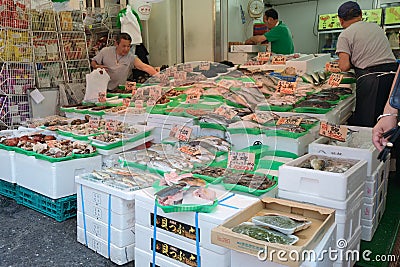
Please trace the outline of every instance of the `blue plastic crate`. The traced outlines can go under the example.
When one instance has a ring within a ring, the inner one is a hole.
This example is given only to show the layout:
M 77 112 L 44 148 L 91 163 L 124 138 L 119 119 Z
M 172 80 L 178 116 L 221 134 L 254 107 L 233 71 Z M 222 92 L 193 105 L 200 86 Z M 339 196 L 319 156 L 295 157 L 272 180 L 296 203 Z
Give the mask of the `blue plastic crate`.
M 21 204 L 39 212 L 53 218 L 59 222 L 61 222 L 72 217 L 76 216 L 77 212 L 77 194 L 57 199 L 52 199 L 23 187 L 17 185 L 17 192 L 18 196 L 16 200 L 18 204 Z
M 272 72 L 268 74 L 272 76 L 280 79 L 283 80 L 290 82 L 295 82 L 297 78 L 297 74 L 296 76 L 290 76 L 282 75 L 279 73 L 275 72 Z
M 15 183 L 11 183 L 0 179 L 0 195 L 1 195 L 14 199 L 16 199 L 17 195 L 16 189 L 16 185 Z

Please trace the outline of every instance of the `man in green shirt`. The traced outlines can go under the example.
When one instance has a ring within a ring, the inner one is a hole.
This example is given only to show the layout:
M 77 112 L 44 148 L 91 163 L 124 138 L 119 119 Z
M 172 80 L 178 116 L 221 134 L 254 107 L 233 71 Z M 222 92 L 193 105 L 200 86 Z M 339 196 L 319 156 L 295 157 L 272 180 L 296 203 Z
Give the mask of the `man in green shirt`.
M 245 44 L 258 44 L 267 41 L 271 43 L 271 52 L 278 54 L 294 54 L 294 46 L 291 32 L 287 25 L 282 22 L 278 20 L 278 12 L 274 9 L 267 9 L 264 15 L 263 20 L 266 24 L 269 30 L 263 35 L 257 35 L 250 38 L 246 40 Z

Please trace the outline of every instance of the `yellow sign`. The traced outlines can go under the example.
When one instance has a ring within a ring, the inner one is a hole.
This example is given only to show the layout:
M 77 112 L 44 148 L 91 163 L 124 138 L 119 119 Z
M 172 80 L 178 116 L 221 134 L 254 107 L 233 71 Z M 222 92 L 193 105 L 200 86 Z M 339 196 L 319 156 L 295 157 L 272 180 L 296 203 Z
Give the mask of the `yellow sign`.
M 371 9 L 369 10 L 363 10 L 362 13 L 362 20 L 368 22 L 373 22 L 379 24 L 377 25 L 381 25 L 382 21 L 382 9 Z
M 384 24 L 386 25 L 395 24 L 399 24 L 400 22 L 400 6 L 395 6 L 397 7 L 389 7 L 385 9 L 385 13 Z
M 319 15 L 318 30 L 321 31 L 327 30 L 342 29 L 342 27 L 340 23 L 339 18 L 337 13 L 332 13 L 334 14 L 323 14 Z

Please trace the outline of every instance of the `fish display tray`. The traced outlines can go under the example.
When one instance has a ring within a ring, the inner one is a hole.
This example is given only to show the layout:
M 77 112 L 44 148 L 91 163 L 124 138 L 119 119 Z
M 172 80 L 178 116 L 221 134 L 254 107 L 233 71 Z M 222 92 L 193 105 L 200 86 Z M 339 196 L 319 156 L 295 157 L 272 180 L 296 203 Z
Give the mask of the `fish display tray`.
M 217 199 L 211 204 L 210 205 L 204 204 L 205 205 L 195 204 L 181 204 L 165 206 L 159 204 L 158 200 L 155 201 L 155 202 L 157 206 L 161 209 L 166 213 L 177 212 L 192 212 L 209 213 L 213 212 L 216 207 L 217 207 L 218 203 Z
M 282 151 L 284 151 L 295 154 L 295 155 L 300 156 L 304 155 L 308 151 L 308 147 L 311 142 L 315 140 L 312 132 L 308 131 L 306 134 L 301 136 L 297 138 L 292 138 L 280 136 L 272 135 L 274 136 L 269 136 L 265 135 L 265 145 L 267 145 L 272 149 Z
M 106 223 L 99 221 L 92 217 L 87 215 L 84 217 L 82 212 L 78 211 L 77 214 L 77 226 L 85 230 L 89 233 L 99 238 L 103 241 L 107 243 L 109 242 L 114 245 L 118 247 L 125 247 L 131 245 L 135 243 L 135 229 L 133 225 L 133 227 L 122 230 L 112 227 Z
M 17 186 L 17 192 L 18 196 L 16 198 L 17 203 L 25 206 L 29 208 L 33 209 L 54 219 L 59 222 L 65 221 L 65 220 L 76 216 L 77 208 L 77 199 L 76 195 L 73 195 L 57 199 L 52 199 L 48 197 L 28 189 L 21 186 Z
M 11 183 L 7 181 L 0 179 L 0 195 L 1 195 L 14 199 L 17 197 L 17 188 L 15 183 Z
M 0 149 L 0 162 L 1 162 L 3 166 L 9 166 L 0 168 L 0 179 L 6 181 L 10 183 L 14 183 L 16 182 L 15 177 L 15 158 L 14 160 L 15 155 L 15 151 Z
M 122 265 L 132 261 L 135 259 L 135 245 L 133 244 L 123 247 L 118 247 L 113 244 L 108 245 L 108 243 L 94 235 L 88 232 L 84 233 L 86 232 L 81 227 L 77 226 L 77 241 L 92 250 L 106 258 L 110 259 L 110 260 L 118 265 Z
M 242 185 L 234 184 L 229 184 L 222 182 L 222 184 L 226 190 L 229 190 L 242 192 L 251 194 L 256 196 L 260 196 L 270 191 L 273 191 L 278 185 L 278 178 L 276 177 L 269 177 L 270 180 L 274 180 L 276 183 L 271 187 L 263 190 L 259 190 L 247 187 Z
M 214 212 L 210 213 L 198 213 L 198 222 L 200 246 L 208 250 L 214 251 L 219 254 L 226 254 L 229 250 L 225 248 L 211 244 L 210 235 L 211 229 L 222 223 L 232 216 L 236 214 L 241 210 L 256 202 L 257 198 L 230 193 L 223 190 L 215 189 L 219 202 Z M 164 213 L 160 208 L 157 208 L 157 233 L 164 233 L 169 236 L 174 237 L 190 244 L 195 245 L 195 240 L 196 236 L 194 230 L 196 225 L 195 220 L 195 212 Z M 135 200 L 135 213 L 136 223 L 153 230 L 154 222 L 154 208 L 155 202 L 154 193 L 155 191 L 152 187 L 138 191 Z M 162 223 L 163 221 L 172 227 L 165 227 Z M 214 189 L 214 186 L 210 185 L 210 188 Z
M 324 171 L 303 168 L 297 167 L 304 161 L 311 157 L 315 157 L 315 154 L 307 154 L 283 165 L 279 169 L 279 189 L 291 192 L 300 193 L 314 196 L 323 197 L 328 199 L 344 201 L 351 195 L 351 193 L 362 185 L 364 189 L 364 184 L 367 168 L 367 162 L 364 160 L 359 160 L 349 169 L 343 173 L 336 173 Z M 329 157 L 334 160 L 334 157 Z
M 354 159 L 362 159 L 367 161 L 367 174 L 368 176 L 372 175 L 378 167 L 380 163 L 377 158 L 379 152 L 371 142 L 370 146 L 364 149 L 362 148 L 343 146 L 332 145 L 328 144 L 331 139 L 324 137 L 320 137 L 309 145 L 309 153 L 327 155 L 339 156 L 343 158 Z M 360 138 L 367 140 L 372 140 L 372 128 L 351 126 L 345 126 L 351 131 L 358 131 L 359 137 L 355 134 L 353 138 Z
M 75 180 L 75 176 L 84 173 L 90 172 L 93 170 L 100 169 L 102 165 L 102 159 L 100 155 L 88 158 L 84 158 L 58 162 L 49 162 L 32 157 L 16 153 L 15 156 L 15 175 L 17 184 L 33 191 L 41 194 L 53 199 L 56 199 L 76 194 Z
M 226 140 L 232 144 L 234 149 L 237 150 L 241 150 L 248 147 L 252 146 L 261 145 L 267 145 L 269 146 L 266 135 L 257 130 L 251 131 L 250 130 L 246 133 L 244 133 L 246 130 L 245 131 L 243 127 L 243 133 L 241 130 L 240 133 L 235 133 L 240 130 L 238 129 L 231 129 L 226 132 Z
M 230 267 L 230 252 L 228 251 L 222 254 L 216 253 L 216 251 L 206 249 L 200 245 L 199 250 L 196 249 L 196 244 L 185 242 L 172 236 L 160 231 L 156 231 L 156 256 L 165 260 L 175 263 L 179 266 L 185 267 L 190 266 L 215 266 L 216 262 L 221 267 Z M 152 253 L 154 248 L 153 245 L 153 229 L 145 227 L 136 223 L 135 228 L 136 248 L 145 251 Z M 186 255 L 180 260 L 176 255 L 181 255 Z M 162 247 L 167 248 L 167 251 L 161 251 Z M 200 265 L 197 264 L 197 259 L 200 258 Z M 154 264 L 158 265 L 157 260 Z
M 323 253 L 336 246 L 336 224 L 333 224 L 326 233 L 319 243 L 312 250 L 315 254 L 315 258 L 309 256 L 303 263 L 301 263 L 300 267 L 332 267 L 333 262 L 329 260 L 329 257 L 324 257 Z M 231 267 L 241 267 L 245 266 L 260 267 L 266 267 L 264 266 L 273 267 L 283 267 L 288 266 L 268 261 L 264 261 L 260 260 L 255 256 L 250 255 L 232 250 L 231 253 Z M 315 259 L 322 259 L 317 261 Z

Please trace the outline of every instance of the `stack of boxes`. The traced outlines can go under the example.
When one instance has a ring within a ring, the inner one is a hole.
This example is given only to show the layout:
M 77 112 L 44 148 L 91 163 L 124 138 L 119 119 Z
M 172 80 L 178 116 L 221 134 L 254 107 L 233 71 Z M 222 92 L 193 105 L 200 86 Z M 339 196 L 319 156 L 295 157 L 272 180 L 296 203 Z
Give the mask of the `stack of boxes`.
M 364 193 L 365 181 L 367 170 L 367 162 L 363 160 L 354 160 L 355 164 L 349 169 L 341 173 L 337 173 L 297 167 L 302 163 L 312 157 L 319 156 L 314 154 L 308 154 L 279 167 L 279 187 L 278 196 L 282 198 L 310 203 L 317 205 L 335 209 L 335 219 L 337 226 L 337 232 L 336 236 L 337 244 L 333 249 L 337 249 L 338 253 L 338 259 L 333 266 L 353 266 L 356 259 L 348 260 L 341 255 L 346 255 L 346 251 L 358 249 L 360 244 L 361 230 L 360 222 L 361 218 L 362 198 Z M 333 156 L 330 160 L 336 160 Z
M 165 213 L 159 207 L 155 208 L 154 189 L 149 188 L 138 191 L 135 197 L 135 216 L 136 220 L 135 229 L 136 233 L 135 266 L 152 266 L 154 257 L 154 264 L 157 266 L 216 266 L 227 267 L 231 265 L 231 250 L 226 248 L 211 244 L 211 230 L 224 222 L 242 210 L 258 201 L 258 199 L 234 194 L 224 191 L 215 189 L 220 203 L 212 213 L 181 212 Z
M 353 132 L 352 136 L 353 140 L 347 141 L 356 144 L 369 144 L 369 146 L 364 148 L 348 147 L 346 143 L 341 146 L 327 145 L 329 139 L 323 137 L 318 139 L 309 146 L 310 153 L 315 153 L 339 156 L 345 158 L 352 158 L 363 159 L 367 161 L 367 171 L 364 192 L 361 207 L 361 224 L 362 228 L 361 235 L 361 240 L 367 241 L 371 241 L 385 209 L 386 199 L 387 185 L 389 173 L 389 162 L 380 163 L 378 159 L 378 151 L 371 142 L 372 138 L 372 129 L 364 127 L 346 126 Z
M 135 252 L 135 203 L 134 199 L 135 191 L 131 192 L 125 192 L 100 183 L 90 181 L 76 176 L 77 194 L 77 240 L 91 249 L 115 263 L 121 265 L 134 260 Z

